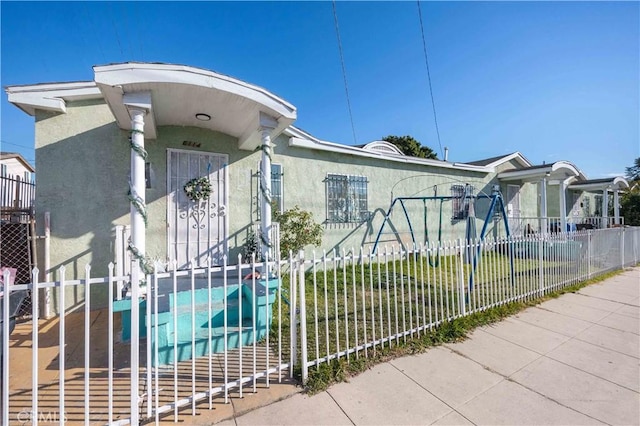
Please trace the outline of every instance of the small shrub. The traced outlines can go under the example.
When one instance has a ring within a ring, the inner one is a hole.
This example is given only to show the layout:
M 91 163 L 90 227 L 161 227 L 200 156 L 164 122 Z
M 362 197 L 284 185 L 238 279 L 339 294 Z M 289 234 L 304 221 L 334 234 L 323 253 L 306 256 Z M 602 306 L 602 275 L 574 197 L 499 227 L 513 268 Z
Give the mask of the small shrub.
M 243 261 L 247 263 L 251 262 L 254 253 L 256 261 L 261 261 L 261 255 L 259 252 L 258 236 L 252 231 L 250 231 L 245 240 L 243 244 L 241 253 Z
M 280 248 L 281 258 L 288 258 L 290 251 L 296 253 L 308 245 L 312 245 L 317 246 L 321 244 L 323 230 L 322 226 L 314 221 L 312 213 L 302 210 L 298 205 L 290 209 L 280 213 L 277 209 L 273 209 L 273 221 L 280 223 Z

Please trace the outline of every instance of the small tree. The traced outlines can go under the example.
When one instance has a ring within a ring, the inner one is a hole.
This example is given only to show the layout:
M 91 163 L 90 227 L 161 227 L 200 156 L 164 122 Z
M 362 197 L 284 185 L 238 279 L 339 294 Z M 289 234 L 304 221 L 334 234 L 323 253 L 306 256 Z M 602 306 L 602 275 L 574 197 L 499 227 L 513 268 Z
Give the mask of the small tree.
M 430 148 L 426 146 L 422 146 L 421 143 L 411 136 L 407 135 L 403 136 L 398 136 L 390 135 L 383 138 L 383 140 L 393 144 L 406 155 L 415 157 L 433 159 L 437 159 L 437 154 Z
M 632 182 L 640 181 L 640 157 L 639 157 L 634 160 L 634 164 L 630 167 L 626 167 L 626 176 L 629 181 Z
M 626 167 L 626 176 L 631 187 L 626 193 L 622 194 L 620 201 L 620 212 L 624 219 L 626 225 L 636 226 L 640 226 L 640 157 L 634 160 L 634 164 L 630 167 Z
M 296 205 L 291 209 L 281 212 L 276 209 L 273 209 L 272 217 L 274 222 L 279 222 L 280 226 L 280 254 L 283 259 L 288 257 L 291 250 L 294 254 L 308 245 L 312 245 L 317 246 L 321 244 L 323 230 L 322 225 L 314 222 L 312 213 L 302 210 Z
M 624 217 L 625 225 L 636 226 L 640 226 L 640 192 L 629 192 L 622 195 L 620 202 L 621 207 L 620 210 L 621 215 Z

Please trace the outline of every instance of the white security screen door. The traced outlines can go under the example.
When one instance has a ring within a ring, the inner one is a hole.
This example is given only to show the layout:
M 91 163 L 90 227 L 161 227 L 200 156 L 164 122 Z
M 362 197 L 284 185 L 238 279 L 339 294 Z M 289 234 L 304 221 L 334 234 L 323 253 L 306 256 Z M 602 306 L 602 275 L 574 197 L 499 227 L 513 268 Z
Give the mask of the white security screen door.
M 573 198 L 572 215 L 575 217 L 581 216 L 582 208 L 580 200 L 580 193 L 576 192 L 573 192 Z
M 509 226 L 512 233 L 517 234 L 521 233 L 523 231 L 522 226 L 520 219 L 521 215 L 520 206 L 520 186 L 516 185 L 507 185 L 507 215 L 509 219 Z
M 206 266 L 208 256 L 213 264 L 221 264 L 226 250 L 228 193 L 226 184 L 228 155 L 220 154 L 170 149 L 167 156 L 168 220 L 168 257 L 170 262 L 176 260 L 179 269 L 189 267 L 191 259 L 195 260 L 197 266 Z M 211 193 L 208 199 L 194 201 L 188 197 L 184 189 L 185 184 L 193 178 L 208 177 L 211 185 Z

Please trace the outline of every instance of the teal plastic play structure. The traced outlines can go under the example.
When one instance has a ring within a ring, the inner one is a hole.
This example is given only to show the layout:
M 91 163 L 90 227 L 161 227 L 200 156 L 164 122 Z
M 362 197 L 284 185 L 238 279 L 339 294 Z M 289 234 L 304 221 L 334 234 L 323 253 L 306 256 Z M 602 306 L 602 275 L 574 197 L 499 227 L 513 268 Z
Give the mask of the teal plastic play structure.
M 199 278 L 192 283 L 190 277 L 185 277 L 174 288 L 173 281 L 168 278 L 158 280 L 158 292 L 152 292 L 158 296 L 158 306 L 156 314 L 154 300 L 140 300 L 139 334 L 141 338 L 147 338 L 147 314 L 150 313 L 150 328 L 153 366 L 161 366 L 202 356 L 248 345 L 265 338 L 271 326 L 273 305 L 280 280 L 276 277 L 244 281 L 240 284 L 224 284 L 217 278 L 209 291 L 207 279 Z M 131 337 L 131 299 L 127 299 L 113 302 L 114 312 L 122 312 L 122 341 L 129 341 Z M 225 345 L 225 314 L 226 316 L 226 348 Z M 237 278 L 228 280 L 237 283 Z M 209 316 L 209 305 L 211 305 L 211 316 Z

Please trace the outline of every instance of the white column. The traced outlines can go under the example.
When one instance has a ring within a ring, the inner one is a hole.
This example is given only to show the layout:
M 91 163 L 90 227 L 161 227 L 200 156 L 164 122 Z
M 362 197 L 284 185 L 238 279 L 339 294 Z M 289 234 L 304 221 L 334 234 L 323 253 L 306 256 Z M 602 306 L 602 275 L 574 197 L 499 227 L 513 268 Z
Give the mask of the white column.
M 131 152 L 131 188 L 132 196 L 138 199 L 145 206 L 145 193 L 146 189 L 145 178 L 145 160 L 132 147 Z M 131 240 L 132 244 L 139 252 L 144 257 L 146 250 L 145 227 L 144 218 L 140 212 L 131 204 L 130 211 L 131 233 Z M 143 132 L 145 111 L 140 109 L 134 109 L 130 111 L 132 119 L 132 144 L 144 150 L 144 136 Z
M 271 134 L 273 130 L 277 125 L 277 120 L 263 113 L 260 113 L 261 151 L 262 152 L 261 159 L 260 187 L 261 195 L 261 231 L 262 253 L 263 259 L 272 259 L 273 254 L 271 250 L 272 243 L 271 234 L 272 199 L 271 184 L 271 159 L 272 151 Z
M 567 183 L 565 179 L 560 182 L 559 188 L 560 208 L 560 212 L 561 232 L 567 232 L 567 222 L 566 217 L 567 219 L 566 206 L 566 191 Z
M 540 232 L 543 233 L 548 233 L 548 222 L 547 215 L 548 217 L 547 196 L 547 180 L 545 177 L 540 183 L 540 191 L 541 195 L 540 206 L 540 213 L 541 217 Z
M 614 196 L 614 218 L 615 222 L 613 222 L 617 225 L 621 224 L 620 218 L 619 205 L 619 191 L 617 187 L 616 187 L 613 192 Z
M 607 228 L 608 226 L 608 188 L 604 188 L 606 189 L 603 189 L 602 204 L 602 228 Z
M 131 395 L 130 403 L 132 424 L 138 424 L 139 380 L 138 376 L 139 362 L 139 311 L 140 281 L 145 277 L 135 256 L 131 266 L 131 364 L 131 375 L 130 379 Z M 146 189 L 145 180 L 145 159 L 132 148 L 131 153 L 130 188 L 132 197 L 137 198 L 141 206 L 145 206 L 145 193 Z M 131 232 L 131 246 L 144 258 L 146 251 L 145 225 L 143 216 L 131 202 L 130 212 Z M 132 124 L 131 141 L 134 146 L 144 150 L 144 118 L 146 111 L 142 109 L 130 109 Z

